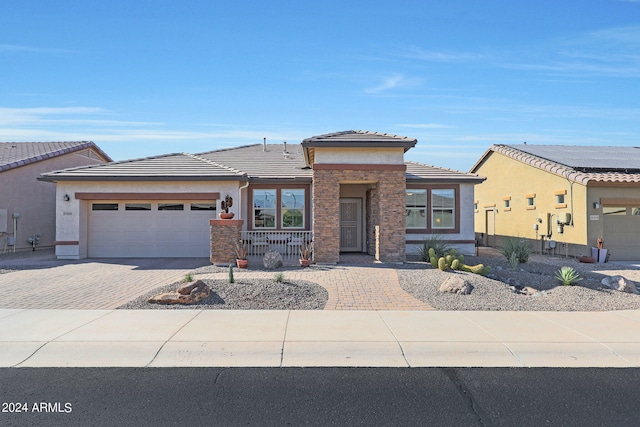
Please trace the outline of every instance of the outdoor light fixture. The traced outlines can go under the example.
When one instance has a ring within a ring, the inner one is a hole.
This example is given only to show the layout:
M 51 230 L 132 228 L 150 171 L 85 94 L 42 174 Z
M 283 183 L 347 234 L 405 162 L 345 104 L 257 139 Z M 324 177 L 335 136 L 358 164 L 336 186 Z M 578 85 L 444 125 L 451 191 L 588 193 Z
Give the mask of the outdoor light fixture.
M 593 208 L 595 209 L 599 209 L 600 207 L 600 203 L 598 202 L 594 202 L 593 204 Z
M 64 201 L 70 201 L 70 199 L 69 195 L 65 194 L 63 198 Z

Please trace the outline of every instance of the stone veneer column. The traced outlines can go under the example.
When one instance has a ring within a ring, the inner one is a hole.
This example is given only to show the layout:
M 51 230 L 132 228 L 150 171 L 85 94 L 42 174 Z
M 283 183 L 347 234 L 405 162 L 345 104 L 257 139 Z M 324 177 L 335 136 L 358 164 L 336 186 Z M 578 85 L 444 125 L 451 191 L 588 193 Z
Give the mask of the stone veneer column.
M 338 263 L 340 254 L 340 233 L 339 214 L 340 182 L 377 182 L 376 187 L 370 190 L 367 217 L 370 222 L 367 232 L 368 243 L 367 252 L 374 254 L 379 248 L 379 260 L 385 262 L 401 262 L 405 261 L 406 245 L 405 241 L 406 187 L 405 170 L 404 165 L 392 168 L 373 165 L 355 170 L 323 168 L 314 168 L 313 187 L 313 198 L 314 260 L 319 263 Z M 378 244 L 372 230 L 379 224 Z
M 313 221 L 314 243 L 314 261 L 318 263 L 335 263 L 339 262 L 340 239 L 339 220 L 339 204 L 340 186 L 335 171 L 329 170 L 314 170 L 313 181 Z
M 393 171 L 387 170 L 381 172 L 378 184 L 378 216 L 380 228 L 379 235 L 379 241 L 380 261 L 387 262 L 404 262 L 406 254 L 406 225 L 405 221 L 406 209 L 406 180 L 404 171 L 395 170 Z
M 210 260 L 212 264 L 234 264 L 236 259 L 235 248 L 236 243 L 241 239 L 241 232 L 244 220 L 236 220 L 210 219 Z

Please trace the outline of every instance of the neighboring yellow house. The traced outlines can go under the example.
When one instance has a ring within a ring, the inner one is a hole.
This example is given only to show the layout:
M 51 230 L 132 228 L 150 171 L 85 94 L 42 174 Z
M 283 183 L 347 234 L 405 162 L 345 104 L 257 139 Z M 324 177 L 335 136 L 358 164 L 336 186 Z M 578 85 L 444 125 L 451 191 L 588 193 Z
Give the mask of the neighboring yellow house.
M 518 237 L 530 240 L 535 251 L 570 256 L 591 255 L 599 237 L 603 238 L 610 260 L 640 260 L 640 148 L 630 147 L 530 145 L 529 145 L 525 143 L 517 145 L 492 145 L 472 168 L 470 172 L 486 177 L 486 181 L 475 187 L 475 229 L 477 241 L 486 246 L 501 246 L 508 237 Z

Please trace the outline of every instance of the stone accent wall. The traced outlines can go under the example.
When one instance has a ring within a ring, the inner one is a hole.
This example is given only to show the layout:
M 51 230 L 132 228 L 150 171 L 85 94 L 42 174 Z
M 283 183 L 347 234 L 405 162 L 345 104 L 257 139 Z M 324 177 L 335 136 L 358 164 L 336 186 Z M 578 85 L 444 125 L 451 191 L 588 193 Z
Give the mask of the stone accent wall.
M 210 260 L 212 264 L 219 265 L 223 265 L 234 264 L 236 259 L 235 248 L 235 244 L 241 239 L 241 231 L 243 226 L 244 220 L 220 220 L 212 219 L 210 222 Z
M 314 169 L 313 188 L 313 220 L 315 261 L 321 263 L 337 263 L 339 259 L 340 241 L 339 218 L 339 205 L 340 183 L 376 182 L 375 187 L 370 190 L 367 199 L 367 252 L 371 254 L 375 253 L 376 240 L 374 234 L 374 227 L 379 224 L 379 255 L 381 262 L 403 262 L 405 258 L 405 207 L 406 201 L 405 190 L 406 186 L 405 169 L 380 167 L 373 165 L 368 169 L 359 165 L 359 170 L 322 168 Z
M 328 170 L 314 170 L 313 185 L 313 203 L 314 257 L 314 262 L 325 263 L 337 263 L 339 259 L 340 232 L 339 227 L 339 201 L 340 187 L 338 179 L 336 179 L 336 171 Z

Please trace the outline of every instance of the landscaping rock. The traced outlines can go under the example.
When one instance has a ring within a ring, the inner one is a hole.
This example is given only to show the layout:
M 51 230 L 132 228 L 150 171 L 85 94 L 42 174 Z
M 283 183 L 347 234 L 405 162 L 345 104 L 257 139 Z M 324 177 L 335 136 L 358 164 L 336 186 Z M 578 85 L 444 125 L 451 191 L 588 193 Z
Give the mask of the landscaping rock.
M 282 257 L 278 252 L 272 251 L 268 251 L 263 258 L 263 262 L 264 268 L 269 269 L 275 269 L 283 266 L 283 261 Z
M 601 284 L 607 287 L 617 291 L 636 294 L 640 294 L 636 285 L 632 281 L 628 280 L 622 276 L 610 276 L 602 279 Z
M 194 304 L 208 297 L 211 292 L 210 287 L 200 280 L 181 286 L 176 292 L 163 293 L 152 297 L 148 300 L 149 303 L 164 304 Z
M 457 276 L 451 276 L 444 281 L 441 285 L 439 289 L 440 293 L 453 293 L 461 295 L 466 295 L 471 293 L 473 287 L 470 283 L 461 277 Z

